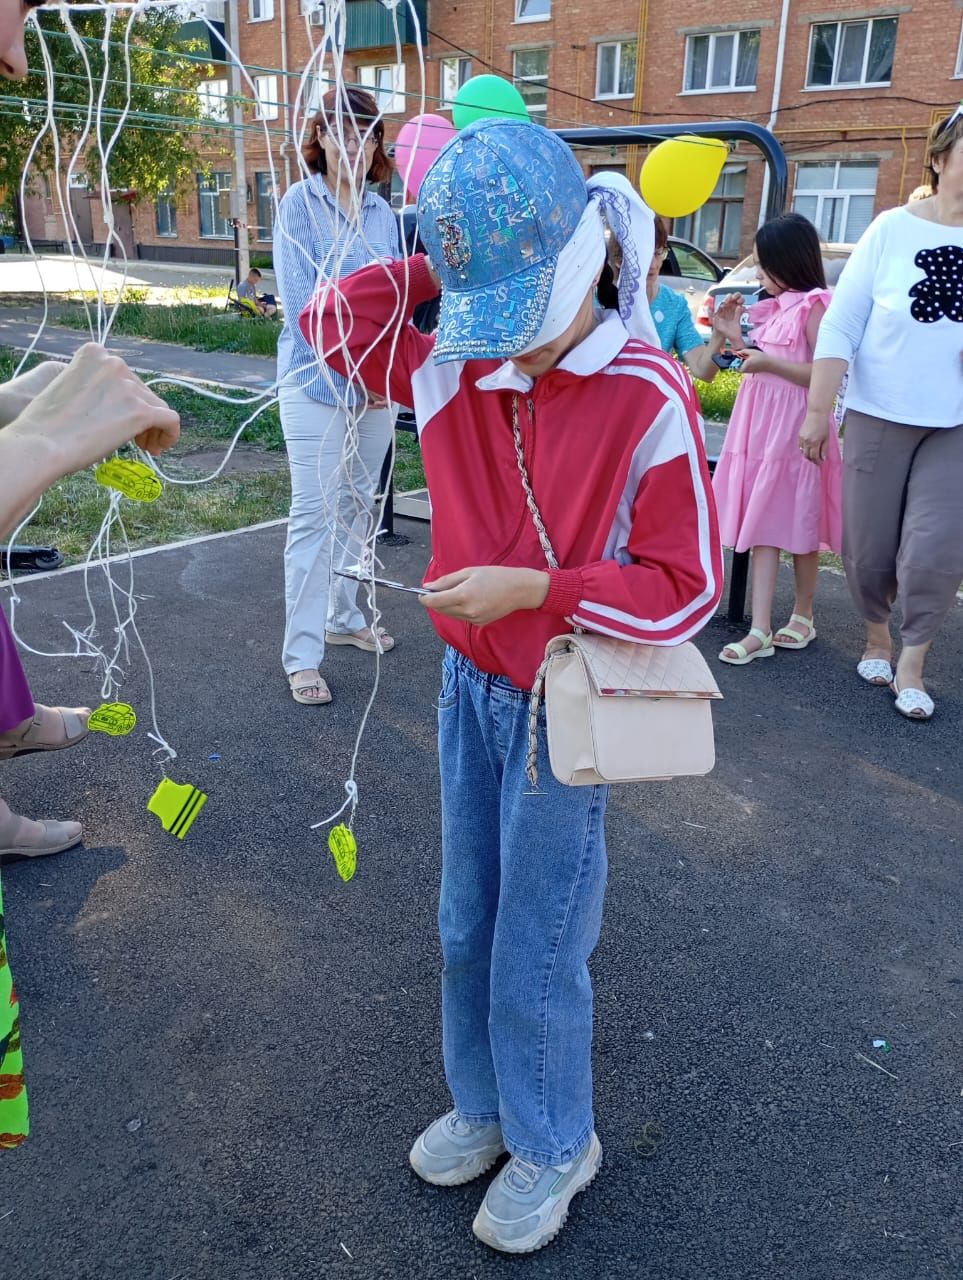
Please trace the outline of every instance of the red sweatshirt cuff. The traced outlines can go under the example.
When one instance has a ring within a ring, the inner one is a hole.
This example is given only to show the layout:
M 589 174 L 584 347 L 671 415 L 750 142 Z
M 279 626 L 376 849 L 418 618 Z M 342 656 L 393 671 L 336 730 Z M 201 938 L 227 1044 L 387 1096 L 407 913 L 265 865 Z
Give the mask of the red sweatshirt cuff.
M 415 307 L 436 297 L 439 291 L 438 287 L 432 277 L 428 265 L 428 260 L 426 254 L 416 254 L 408 258 L 407 263 L 402 259 L 395 260 L 390 267 L 390 271 L 403 293 L 405 285 L 405 278 L 407 270 L 408 290 L 407 300 L 409 314 Z
M 550 580 L 548 593 L 539 611 L 565 617 L 571 616 L 576 610 L 583 596 L 582 574 L 580 569 L 548 569 Z

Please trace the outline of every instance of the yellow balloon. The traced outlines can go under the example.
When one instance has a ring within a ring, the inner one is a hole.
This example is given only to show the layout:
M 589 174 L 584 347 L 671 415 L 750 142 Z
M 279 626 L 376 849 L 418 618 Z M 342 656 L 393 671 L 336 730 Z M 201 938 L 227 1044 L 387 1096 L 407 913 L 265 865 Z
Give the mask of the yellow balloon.
M 642 197 L 656 214 L 670 218 L 683 217 L 692 213 L 707 201 L 717 182 L 728 154 L 727 145 L 720 139 L 690 135 L 681 135 L 661 142 L 649 154 L 643 164 L 639 181 Z

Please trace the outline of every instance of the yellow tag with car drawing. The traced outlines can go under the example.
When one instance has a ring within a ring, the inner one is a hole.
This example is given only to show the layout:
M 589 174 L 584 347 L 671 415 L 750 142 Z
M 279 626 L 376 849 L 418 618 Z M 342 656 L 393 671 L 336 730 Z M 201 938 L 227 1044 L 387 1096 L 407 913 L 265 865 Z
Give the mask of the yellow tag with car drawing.
M 344 824 L 339 824 L 333 828 L 328 837 L 328 846 L 334 858 L 338 872 L 343 881 L 347 882 L 354 876 L 357 864 L 357 844 L 354 836 L 350 829 Z
M 137 723 L 135 710 L 128 704 L 120 702 L 102 704 L 91 713 L 88 722 L 88 728 L 94 732 L 102 732 L 112 736 L 124 736 L 130 733 Z
M 163 490 L 163 485 L 159 477 L 147 464 L 127 459 L 111 458 L 98 465 L 95 471 L 95 479 L 98 484 L 117 490 L 130 499 L 136 501 L 149 503 L 159 498 Z

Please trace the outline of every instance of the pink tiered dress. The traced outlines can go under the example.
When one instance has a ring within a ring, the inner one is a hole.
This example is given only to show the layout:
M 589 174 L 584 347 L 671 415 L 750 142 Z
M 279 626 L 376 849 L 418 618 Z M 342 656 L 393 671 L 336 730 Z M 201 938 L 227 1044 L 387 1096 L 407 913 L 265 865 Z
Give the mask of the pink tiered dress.
M 839 552 L 841 541 L 841 457 L 835 421 L 831 414 L 826 460 L 817 467 L 800 453 L 798 437 L 806 412 L 807 390 L 771 373 L 746 374 L 739 390 L 713 481 L 723 544 L 744 552 L 754 546 L 774 546 L 797 555 L 822 550 Z M 819 302 L 828 307 L 830 291 L 816 288 L 809 292 L 787 292 L 751 306 L 752 340 L 765 354 L 806 363 L 812 358 L 805 331 L 811 308 Z

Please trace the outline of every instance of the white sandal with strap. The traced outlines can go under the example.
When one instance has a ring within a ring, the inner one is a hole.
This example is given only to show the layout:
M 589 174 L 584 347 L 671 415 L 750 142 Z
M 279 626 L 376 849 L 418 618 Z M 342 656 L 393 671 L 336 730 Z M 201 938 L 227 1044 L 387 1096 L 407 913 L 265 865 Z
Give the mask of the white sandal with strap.
M 303 705 L 326 705 L 332 701 L 332 695 L 325 680 L 315 671 L 307 670 L 299 673 L 293 673 L 288 676 L 289 684 L 294 701 Z M 317 696 L 308 696 L 308 690 L 317 690 Z
M 908 719 L 921 721 L 928 720 L 934 715 L 935 705 L 933 701 L 925 691 L 912 688 L 900 690 L 894 678 L 889 687 L 896 696 L 895 706 L 898 712 Z
M 874 658 L 862 658 L 855 669 L 862 680 L 876 687 L 890 686 L 894 679 L 894 672 L 890 662 L 886 659 Z
M 740 642 L 728 644 L 721 650 L 718 656 L 721 661 L 730 665 L 745 665 L 753 661 L 757 658 L 766 658 L 775 655 L 772 633 L 763 633 L 759 628 L 751 628 L 748 634 L 760 641 L 760 648 L 752 651 L 747 650 L 746 646 Z M 737 657 L 730 657 L 726 656 L 728 650 L 736 653 Z
M 813 618 L 794 613 L 790 617 L 790 624 L 780 628 L 774 635 L 773 644 L 778 648 L 794 650 L 803 650 L 816 638 L 816 631 Z M 792 626 L 795 621 L 808 629 L 808 634 L 804 634 L 801 630 Z M 788 642 L 779 639 L 783 634 L 794 638 Z

